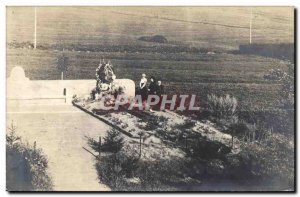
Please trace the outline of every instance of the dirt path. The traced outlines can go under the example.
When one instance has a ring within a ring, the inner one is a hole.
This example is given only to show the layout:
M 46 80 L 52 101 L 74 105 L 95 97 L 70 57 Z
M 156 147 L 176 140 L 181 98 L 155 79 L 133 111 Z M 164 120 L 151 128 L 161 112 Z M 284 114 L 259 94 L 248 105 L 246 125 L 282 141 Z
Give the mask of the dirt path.
M 17 127 L 17 134 L 21 136 L 23 141 L 27 141 L 32 145 L 36 140 L 38 148 L 42 148 L 44 153 L 47 155 L 49 162 L 49 172 L 53 182 L 55 191 L 106 191 L 110 190 L 106 185 L 99 183 L 96 171 L 94 167 L 94 157 L 81 147 L 87 147 L 85 136 L 95 137 L 104 136 L 108 127 L 108 126 L 72 106 L 27 106 L 26 108 L 18 109 L 9 108 L 7 115 L 7 124 L 11 124 L 12 119 Z

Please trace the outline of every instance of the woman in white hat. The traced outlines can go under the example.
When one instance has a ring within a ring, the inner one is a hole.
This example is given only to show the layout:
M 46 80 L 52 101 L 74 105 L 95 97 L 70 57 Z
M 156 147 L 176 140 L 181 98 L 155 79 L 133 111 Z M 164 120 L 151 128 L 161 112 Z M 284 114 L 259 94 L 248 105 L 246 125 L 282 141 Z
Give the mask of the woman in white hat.
M 142 101 L 146 101 L 147 100 L 148 92 L 147 86 L 147 82 L 146 73 L 145 75 L 143 72 L 142 77 L 140 81 L 140 85 L 139 83 L 140 87 L 140 91 L 142 99 Z

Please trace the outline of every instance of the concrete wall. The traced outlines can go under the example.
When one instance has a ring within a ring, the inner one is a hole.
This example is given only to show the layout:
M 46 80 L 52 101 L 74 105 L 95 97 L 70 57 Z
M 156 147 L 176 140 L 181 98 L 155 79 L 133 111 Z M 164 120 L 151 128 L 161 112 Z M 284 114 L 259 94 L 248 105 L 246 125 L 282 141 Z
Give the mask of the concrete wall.
M 74 94 L 81 96 L 89 95 L 91 91 L 96 85 L 96 80 L 31 80 L 26 77 L 22 68 L 20 67 L 15 67 L 12 71 L 10 76 L 7 80 L 7 102 L 11 104 L 22 102 L 24 104 L 44 104 L 48 105 L 55 104 L 71 104 L 72 98 Z M 116 79 L 116 86 L 123 86 L 125 89 L 125 94 L 130 97 L 134 97 L 135 93 L 135 85 L 133 81 L 128 79 Z M 65 89 L 66 95 L 63 94 Z

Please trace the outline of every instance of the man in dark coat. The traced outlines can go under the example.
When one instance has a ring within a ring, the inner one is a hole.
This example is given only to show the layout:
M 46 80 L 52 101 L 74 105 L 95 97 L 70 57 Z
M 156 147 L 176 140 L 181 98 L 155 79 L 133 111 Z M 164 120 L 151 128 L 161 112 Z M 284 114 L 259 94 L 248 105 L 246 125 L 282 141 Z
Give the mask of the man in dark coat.
M 155 77 L 151 76 L 150 79 L 150 83 L 148 87 L 148 94 L 151 95 L 156 95 L 157 94 L 156 89 L 157 91 L 157 83 L 155 79 Z
M 163 86 L 161 81 L 160 80 L 157 82 L 156 93 L 159 97 L 160 96 L 164 94 L 165 93 L 164 90 L 164 86 Z

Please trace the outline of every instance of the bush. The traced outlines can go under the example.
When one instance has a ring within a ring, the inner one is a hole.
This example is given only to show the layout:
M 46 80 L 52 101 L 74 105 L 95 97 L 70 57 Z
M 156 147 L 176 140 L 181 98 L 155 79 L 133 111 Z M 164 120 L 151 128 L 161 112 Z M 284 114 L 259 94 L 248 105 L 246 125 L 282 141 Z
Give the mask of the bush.
M 272 132 L 272 130 L 267 128 L 262 122 L 258 122 L 253 124 L 247 123 L 243 121 L 239 121 L 236 123 L 232 123 L 228 128 L 227 132 L 228 132 L 233 136 L 235 136 L 239 138 L 239 140 L 240 140 L 248 142 L 252 142 L 257 141 L 255 142 L 262 143 L 267 142 Z
M 47 172 L 48 164 L 48 160 L 44 155 L 41 149 L 36 149 L 36 147 L 31 147 L 20 142 L 20 137 L 15 136 L 15 127 L 12 127 L 11 132 L 6 135 L 6 169 L 7 173 L 6 177 L 7 191 L 48 191 L 52 190 L 52 183 L 50 178 Z
M 283 77 L 285 72 L 280 69 L 273 69 L 269 70 L 269 73 L 264 75 L 264 79 L 272 81 L 278 80 Z
M 159 116 L 151 115 L 149 116 L 145 119 L 146 123 L 145 127 L 143 129 L 147 130 L 148 131 L 152 131 L 158 128 L 159 126 L 160 128 L 159 123 L 163 123 L 167 121 L 168 119 L 166 117 L 162 116 Z
M 87 140 L 88 145 L 96 152 L 98 152 L 100 147 L 101 151 L 108 152 L 117 152 L 121 150 L 124 144 L 124 138 L 121 134 L 120 132 L 115 129 L 112 129 L 107 131 L 107 135 L 104 137 L 104 141 L 101 145 L 100 142 L 90 137 L 86 136 L 85 136 Z
M 282 104 L 284 108 L 289 110 L 294 108 L 294 96 L 295 98 L 294 91 L 294 81 L 295 83 L 294 77 L 295 73 L 294 72 L 294 64 L 290 62 L 289 61 L 287 73 L 284 71 L 280 69 L 273 69 L 269 70 L 269 73 L 265 74 L 264 77 L 267 80 L 271 81 L 275 81 L 279 82 L 282 86 L 281 90 L 277 93 L 281 96 L 281 104 Z
M 189 138 L 189 149 L 188 156 L 192 157 L 193 158 L 200 158 L 204 160 L 216 159 L 220 159 L 222 158 L 231 151 L 231 147 L 228 147 L 222 143 L 217 141 L 211 141 L 206 138 L 207 137 L 202 137 L 202 138 L 198 136 L 198 137 L 193 138 Z
M 87 140 L 88 145 L 96 152 L 98 152 L 100 148 L 100 142 L 90 137 L 86 136 L 85 137 Z
M 159 191 L 174 190 L 176 189 L 171 186 L 175 182 L 180 180 L 178 179 L 183 178 L 183 176 L 184 160 L 176 158 L 168 159 L 164 159 L 159 156 L 158 156 L 152 161 L 140 161 L 139 163 L 139 167 L 136 172 L 136 173 L 139 178 L 141 182 L 141 187 L 143 191 Z
M 120 132 L 115 129 L 112 129 L 108 131 L 106 137 L 104 137 L 104 142 L 102 146 L 102 150 L 104 151 L 117 152 L 121 150 L 124 144 L 124 138 Z
M 281 135 L 276 135 L 274 134 L 269 138 L 268 143 L 263 144 L 255 143 L 243 143 L 241 147 L 241 151 L 238 157 L 239 162 L 240 160 L 240 165 L 243 169 L 243 173 L 239 172 L 240 173 L 239 178 L 246 179 L 250 177 L 254 177 L 258 180 L 262 181 L 270 186 L 271 186 L 272 190 L 294 189 L 294 146 L 293 142 Z M 234 172 L 237 168 L 236 166 L 230 170 Z
M 110 186 L 112 190 L 117 191 L 158 191 L 175 190 L 175 188 L 171 186 L 174 182 L 178 182 L 183 176 L 184 167 L 185 161 L 181 158 L 163 158 L 155 153 L 150 153 L 150 158 L 140 158 L 138 150 L 129 145 L 124 147 L 119 151 L 120 152 L 102 156 L 100 160 L 97 161 L 96 167 L 98 172 L 99 178 L 102 182 Z
M 164 36 L 160 35 L 156 35 L 152 36 L 143 36 L 138 39 L 139 40 L 149 42 L 165 43 L 167 43 L 167 40 Z
M 280 108 L 272 109 L 259 108 L 254 106 L 253 106 L 242 109 L 238 113 L 239 119 L 244 121 L 250 124 L 262 124 L 263 122 L 264 127 L 269 128 L 275 131 L 276 132 L 280 133 L 293 137 L 294 133 L 294 111 L 292 110 L 288 110 Z
M 231 119 L 235 116 L 238 103 L 236 98 L 234 97 L 229 97 L 231 96 L 227 94 L 225 97 L 219 97 L 213 94 L 209 95 L 208 94 L 207 101 L 208 109 L 213 117 L 221 119 L 225 119 L 227 120 Z
M 97 162 L 96 167 L 99 177 L 100 180 L 111 187 L 114 190 L 120 191 L 120 190 L 124 191 L 131 190 L 129 189 L 134 190 L 135 187 L 138 187 L 134 184 L 131 184 L 126 181 L 128 178 L 132 178 L 134 175 L 134 173 L 138 167 L 138 162 L 139 158 L 138 153 L 131 151 L 128 153 L 122 149 L 122 151 L 120 151 L 111 155 L 104 156 Z

